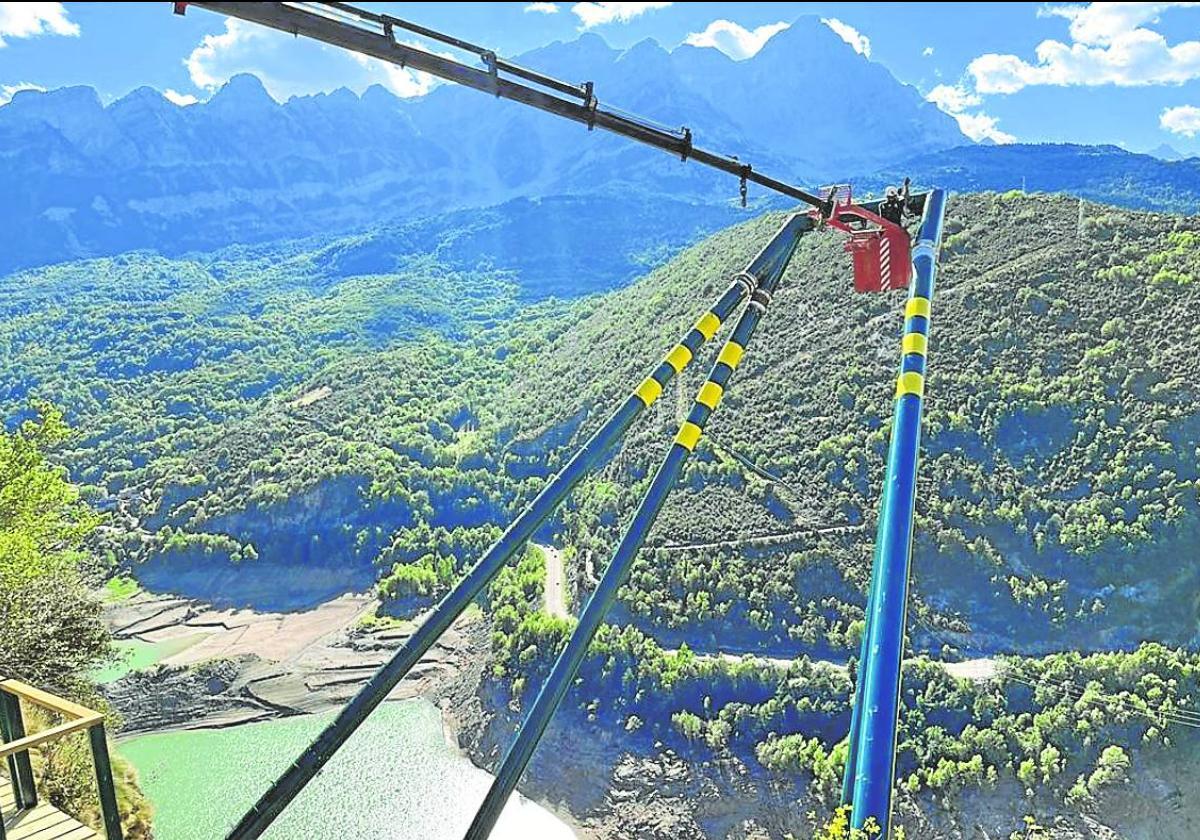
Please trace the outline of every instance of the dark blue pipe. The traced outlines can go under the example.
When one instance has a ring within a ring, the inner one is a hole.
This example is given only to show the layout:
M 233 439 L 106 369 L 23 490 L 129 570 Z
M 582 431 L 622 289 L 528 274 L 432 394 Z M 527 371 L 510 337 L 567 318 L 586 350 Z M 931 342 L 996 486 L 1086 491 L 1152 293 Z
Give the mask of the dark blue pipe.
M 806 217 L 792 217 L 734 280 L 705 316 L 642 384 L 593 435 L 510 526 L 397 652 L 357 693 L 309 747 L 268 790 L 229 833 L 226 840 L 253 840 L 261 835 L 447 629 L 554 512 L 573 488 L 591 471 L 645 409 L 755 287 L 794 246 L 789 240 L 807 221 Z
M 929 332 L 929 306 L 933 296 L 945 203 L 944 190 L 929 192 L 914 254 L 914 278 L 906 311 L 904 342 L 884 485 L 865 641 L 855 697 L 859 731 L 851 734 L 854 757 L 851 826 L 861 830 L 872 820 L 879 826 L 881 838 L 889 837 L 900 703 L 901 671 L 906 622 L 927 343 Z
M 805 217 L 793 217 L 779 233 L 791 236 L 787 248 L 773 264 L 744 311 L 665 459 L 655 475 L 614 555 L 580 616 L 578 624 L 522 724 L 499 769 L 490 789 L 465 836 L 465 840 L 486 840 L 532 756 L 545 730 L 578 672 L 590 644 L 628 576 L 636 555 L 687 461 L 761 318 L 799 241 L 799 234 L 811 228 L 811 222 Z

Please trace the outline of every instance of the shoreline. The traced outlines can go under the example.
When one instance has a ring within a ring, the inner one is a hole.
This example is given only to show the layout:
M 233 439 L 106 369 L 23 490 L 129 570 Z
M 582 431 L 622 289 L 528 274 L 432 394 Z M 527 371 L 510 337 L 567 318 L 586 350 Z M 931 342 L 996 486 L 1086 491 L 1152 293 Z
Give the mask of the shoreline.
M 365 594 L 344 595 L 306 611 L 286 614 L 215 608 L 201 601 L 143 591 L 129 599 L 105 606 L 105 620 L 118 640 L 136 640 L 149 644 L 198 635 L 203 637 L 142 670 L 130 672 L 100 688 L 126 720 L 114 737 L 118 744 L 145 736 L 193 731 L 209 731 L 338 711 L 415 629 L 426 616 L 377 627 L 363 626 L 360 619 L 374 610 L 377 600 Z M 488 633 L 478 611 L 467 611 L 383 702 L 418 700 L 429 703 L 439 715 L 442 739 L 448 748 L 482 772 L 492 773 L 470 746 L 478 743 L 486 728 L 487 713 L 478 694 L 488 657 Z M 578 840 L 589 837 L 578 819 L 555 803 L 516 792 L 517 797 L 548 812 Z

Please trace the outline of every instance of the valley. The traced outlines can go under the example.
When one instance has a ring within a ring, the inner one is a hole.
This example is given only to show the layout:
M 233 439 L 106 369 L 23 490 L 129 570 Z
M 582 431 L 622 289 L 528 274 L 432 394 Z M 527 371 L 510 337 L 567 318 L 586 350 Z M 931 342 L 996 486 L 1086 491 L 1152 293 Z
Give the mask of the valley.
M 186 728 L 219 729 L 328 711 L 347 699 L 545 480 L 780 220 L 771 212 L 690 246 L 628 286 L 614 273 L 589 296 L 560 300 L 525 271 L 446 268 L 434 256 L 398 257 L 391 236 L 320 240 L 172 260 L 137 254 L 28 271 L 2 289 L 9 356 L 5 414 L 19 419 L 34 399 L 62 405 L 77 434 L 57 456 L 105 514 L 94 548 L 147 590 L 107 607 L 115 635 L 153 645 L 186 639 L 159 664 L 104 686 L 131 736 Z M 973 836 L 954 816 L 969 805 L 990 836 L 1008 836 L 1030 812 L 1066 837 L 1176 837 L 1191 817 L 1122 821 L 1132 790 L 1161 799 L 1185 788 L 1200 690 L 1191 566 L 1163 562 L 1194 541 L 1198 526 L 1196 359 L 1194 221 L 1033 194 L 959 195 L 951 205 L 936 323 L 900 753 L 901 821 L 919 836 Z M 591 837 L 805 836 L 834 800 L 861 621 L 898 321 L 894 299 L 851 297 L 836 241 L 806 239 L 766 324 L 659 524 L 521 788 Z M 661 401 L 513 566 L 394 696 L 438 703 L 461 748 L 482 768 L 494 767 L 596 579 L 677 415 L 674 395 Z M 691 393 L 708 357 L 679 386 Z M 63 303 L 87 290 L 83 312 Z M 1117 747 L 1125 769 L 1104 769 Z
M 46 736 L 7 760 L 0 837 L 41 814 L 108 840 L 194 840 L 237 839 L 477 840 L 520 840 L 1192 840 L 1200 823 L 1200 163 L 1200 47 L 1183 4 L 947 7 L 751 3 L 712 16 L 708 3 L 178 4 L 0 4 L 0 433 L 0 741 Z M 862 294 L 874 268 L 887 277 L 906 234 L 915 234 L 913 289 Z M 732 282 L 746 287 L 753 340 L 715 298 Z M 793 214 L 813 209 L 794 250 L 762 248 Z M 410 668 L 362 705 L 361 688 L 397 660 Z M 509 561 L 484 579 L 475 563 L 494 549 Z M 663 461 L 680 471 L 660 496 Z M 531 506 L 538 526 L 508 525 Z M 847 767 L 855 804 L 842 807 Z

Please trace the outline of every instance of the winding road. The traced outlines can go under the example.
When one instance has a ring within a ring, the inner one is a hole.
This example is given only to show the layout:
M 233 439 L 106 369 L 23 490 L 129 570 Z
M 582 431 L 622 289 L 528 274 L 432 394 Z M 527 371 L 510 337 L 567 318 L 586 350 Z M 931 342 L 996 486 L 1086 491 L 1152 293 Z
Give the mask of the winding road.
M 537 543 L 536 547 L 542 551 L 545 562 L 545 580 L 543 598 L 544 609 L 554 617 L 567 618 L 572 614 L 566 608 L 563 556 L 559 548 Z M 988 657 L 957 662 L 945 662 L 939 663 L 950 676 L 977 682 L 985 682 L 996 677 L 999 671 L 997 661 Z M 719 658 L 731 663 L 741 662 L 746 654 L 727 652 L 716 653 L 693 651 L 698 659 L 714 659 Z M 749 654 L 756 660 L 778 670 L 786 670 L 792 663 L 792 659 Z M 845 664 L 815 659 L 814 664 L 839 670 L 845 670 Z M 671 654 L 678 653 L 678 649 L 664 647 L 664 653 Z M 860 526 L 834 526 L 839 528 L 850 529 Z
M 561 550 L 549 545 L 534 545 L 541 550 L 545 559 L 545 582 L 543 600 L 544 609 L 551 615 L 560 618 L 569 618 L 570 614 L 566 606 L 563 557 Z

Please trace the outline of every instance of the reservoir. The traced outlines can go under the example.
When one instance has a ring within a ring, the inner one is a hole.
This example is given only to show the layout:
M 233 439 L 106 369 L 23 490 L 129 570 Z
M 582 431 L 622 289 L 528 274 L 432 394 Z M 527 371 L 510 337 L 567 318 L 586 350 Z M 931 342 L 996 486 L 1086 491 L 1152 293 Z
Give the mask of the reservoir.
M 264 840 L 304 840 L 321 836 L 346 840 L 460 840 L 493 779 L 445 740 L 440 711 L 426 700 L 411 700 L 381 705 L 264 835 Z M 292 717 L 219 729 L 160 733 L 140 736 L 121 742 L 120 750 L 138 769 L 141 785 L 153 804 L 156 840 L 212 840 L 223 837 L 241 815 L 334 716 L 330 713 Z M 514 794 L 491 837 L 497 840 L 572 840 L 576 836 L 567 825 L 543 807 Z

